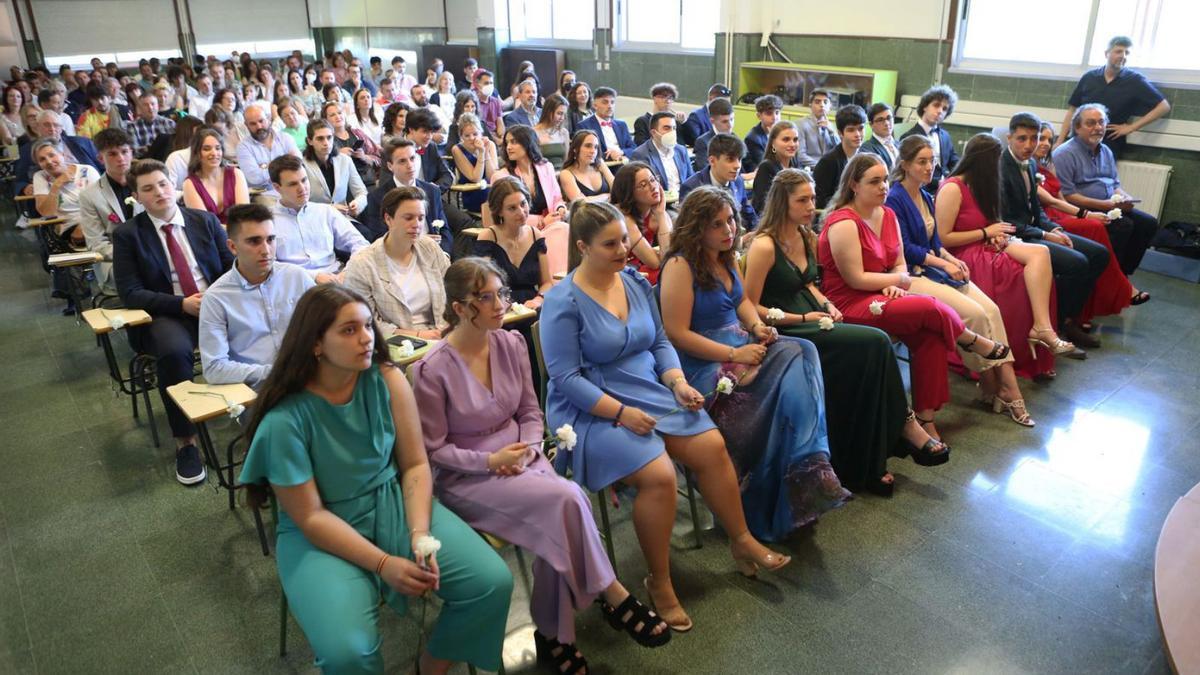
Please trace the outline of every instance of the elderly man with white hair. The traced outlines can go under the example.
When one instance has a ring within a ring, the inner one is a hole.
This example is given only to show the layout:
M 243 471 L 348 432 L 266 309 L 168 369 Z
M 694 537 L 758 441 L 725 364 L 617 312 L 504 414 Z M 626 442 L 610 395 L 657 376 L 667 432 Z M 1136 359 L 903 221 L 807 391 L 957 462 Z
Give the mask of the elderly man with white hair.
M 262 190 L 262 196 L 269 197 L 272 203 L 278 199 L 278 193 L 273 187 L 268 174 L 267 167 L 274 158 L 289 154 L 300 158 L 301 154 L 295 142 L 291 137 L 272 128 L 272 117 L 269 105 L 264 102 L 256 102 L 248 106 L 244 114 L 244 122 L 248 134 L 237 147 L 238 165 L 245 175 L 249 187 L 253 190 L 257 189 Z
M 64 134 L 58 113 L 48 110 L 42 110 L 37 116 L 33 130 L 39 138 L 50 139 L 69 163 L 88 164 L 99 170 L 101 166 L 94 146 L 90 140 L 86 138 Z M 33 195 L 32 176 L 38 168 L 30 153 L 32 143 L 28 143 L 20 148 L 20 154 L 13 171 L 15 194 Z

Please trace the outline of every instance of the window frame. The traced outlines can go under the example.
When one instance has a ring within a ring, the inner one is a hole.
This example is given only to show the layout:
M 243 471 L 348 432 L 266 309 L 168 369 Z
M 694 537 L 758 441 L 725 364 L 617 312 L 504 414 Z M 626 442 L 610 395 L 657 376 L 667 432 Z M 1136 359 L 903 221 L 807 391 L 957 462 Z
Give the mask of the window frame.
M 551 38 L 530 38 L 526 36 L 522 39 L 513 39 L 511 44 L 524 46 L 571 49 L 591 49 L 593 45 L 593 39 L 583 40 Z M 513 20 L 512 2 L 524 2 L 524 0 L 506 0 L 505 9 L 510 35 L 515 31 L 512 30 Z M 592 11 L 592 32 L 596 31 L 595 8 L 594 2 L 591 7 Z M 553 31 L 554 22 L 552 13 L 550 21 L 551 29 Z M 551 3 L 552 12 L 555 5 L 554 0 Z
M 714 55 L 716 47 L 715 33 L 713 49 L 683 47 L 682 38 L 684 32 L 683 20 L 686 0 L 680 0 L 679 28 L 681 38 L 680 42 L 649 42 L 627 40 L 629 15 L 628 7 L 631 2 L 640 0 L 611 0 L 614 7 L 615 20 L 614 41 L 614 51 L 621 52 L 648 52 L 687 55 Z M 718 29 L 720 24 L 718 20 Z
M 1088 18 L 1084 46 L 1080 62 L 1076 64 L 1057 64 L 1044 62 L 996 60 L 963 57 L 967 30 L 969 2 L 959 2 L 955 19 L 951 59 L 948 72 L 969 75 L 997 76 L 1066 81 L 1074 81 L 1099 66 L 1088 63 L 1094 44 L 1095 25 L 1102 0 L 1092 0 Z M 1138 67 L 1135 63 L 1132 67 L 1158 86 L 1183 89 L 1200 89 L 1200 70 L 1167 69 Z

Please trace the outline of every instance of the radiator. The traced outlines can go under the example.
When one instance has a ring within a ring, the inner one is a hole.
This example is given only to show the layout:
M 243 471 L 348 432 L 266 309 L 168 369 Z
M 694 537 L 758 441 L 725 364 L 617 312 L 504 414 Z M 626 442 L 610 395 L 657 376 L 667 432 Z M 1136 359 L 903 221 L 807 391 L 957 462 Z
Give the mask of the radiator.
M 1167 165 L 1128 161 L 1118 161 L 1118 171 L 1122 190 L 1132 196 L 1143 200 L 1136 206 L 1140 210 L 1156 217 L 1160 218 L 1173 166 Z

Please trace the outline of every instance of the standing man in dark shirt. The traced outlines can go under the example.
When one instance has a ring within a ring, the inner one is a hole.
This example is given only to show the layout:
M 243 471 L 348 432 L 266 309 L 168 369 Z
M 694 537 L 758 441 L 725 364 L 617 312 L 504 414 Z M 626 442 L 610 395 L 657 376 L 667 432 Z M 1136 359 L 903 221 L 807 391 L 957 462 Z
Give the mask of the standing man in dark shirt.
M 1107 62 L 1105 66 L 1088 71 L 1080 79 L 1069 99 L 1067 111 L 1060 133 L 1060 145 L 1068 139 L 1074 112 L 1085 103 L 1102 103 L 1109 110 L 1109 122 L 1104 141 L 1117 159 L 1123 153 L 1129 135 L 1168 113 L 1171 107 L 1161 92 L 1140 73 L 1125 66 L 1132 46 L 1131 38 L 1119 35 L 1110 40 L 1105 54 Z M 1141 115 L 1137 122 L 1128 122 L 1133 115 Z

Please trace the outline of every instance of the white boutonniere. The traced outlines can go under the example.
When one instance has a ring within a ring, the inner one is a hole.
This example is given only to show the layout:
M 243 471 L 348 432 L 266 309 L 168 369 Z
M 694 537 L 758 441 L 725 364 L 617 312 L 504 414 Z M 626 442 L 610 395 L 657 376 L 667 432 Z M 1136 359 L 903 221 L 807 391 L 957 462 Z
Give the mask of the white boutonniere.
M 133 207 L 136 203 L 135 197 L 129 196 L 131 197 L 126 197 L 123 201 L 125 205 Z
M 1035 175 L 1037 184 L 1040 185 L 1044 184 L 1044 183 L 1046 179 L 1044 174 L 1038 173 Z

